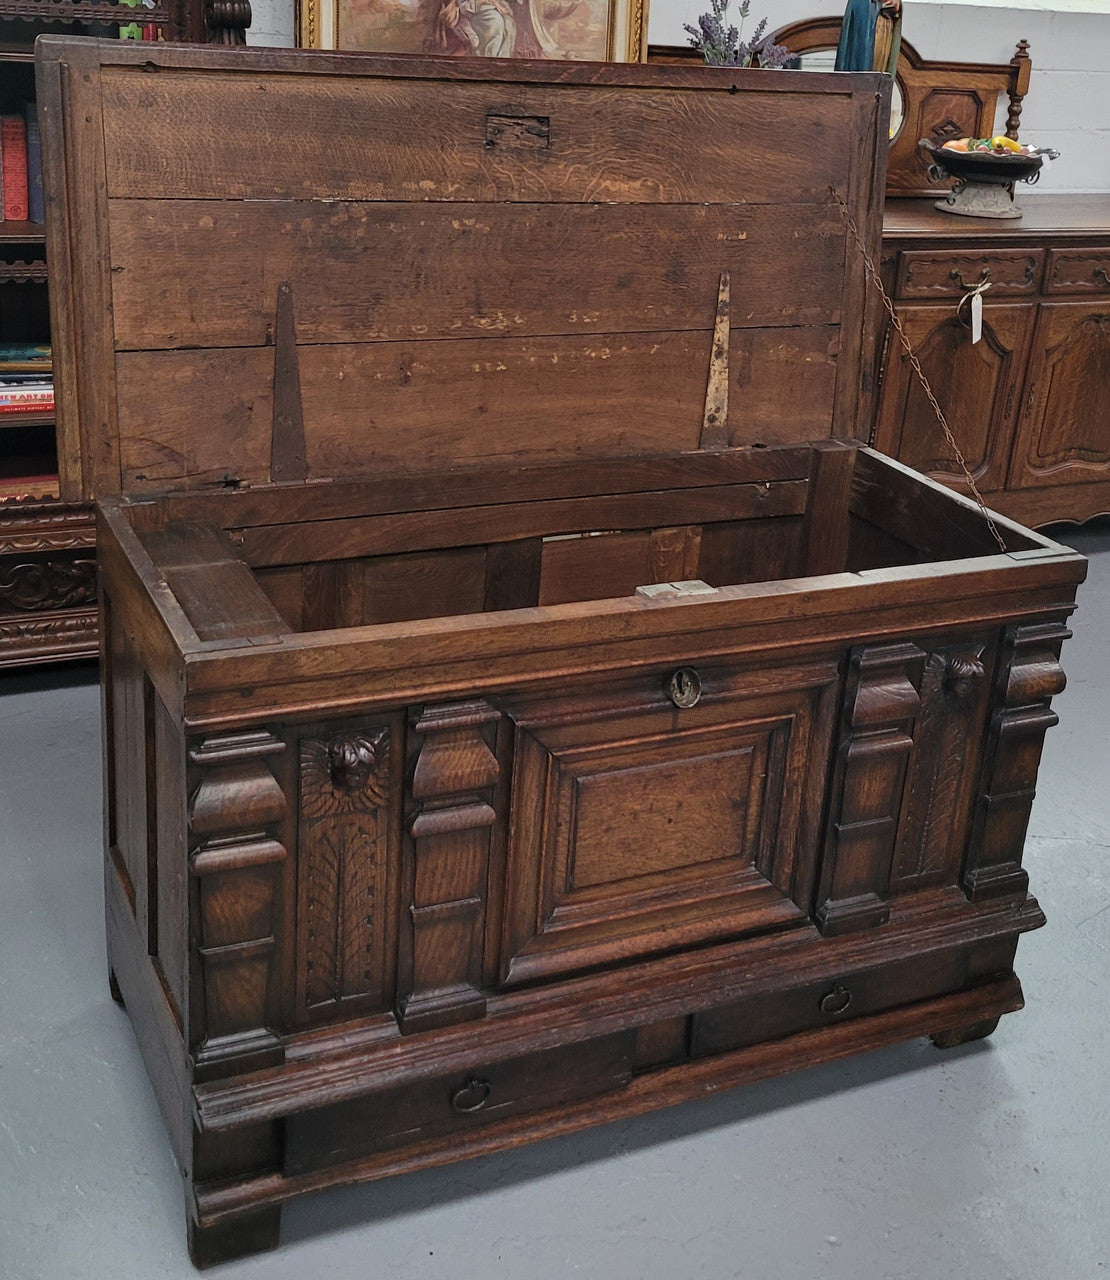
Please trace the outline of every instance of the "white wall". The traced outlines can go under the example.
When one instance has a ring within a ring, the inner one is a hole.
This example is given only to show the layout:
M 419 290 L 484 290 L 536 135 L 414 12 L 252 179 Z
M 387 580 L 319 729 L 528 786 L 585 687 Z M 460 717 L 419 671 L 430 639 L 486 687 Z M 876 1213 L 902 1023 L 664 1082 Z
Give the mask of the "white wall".
M 1062 158 L 1045 166 L 1038 190 L 1044 192 L 1110 191 L 1110 14 L 1010 7 L 926 3 L 921 0 L 906 0 L 903 33 L 924 58 L 988 62 L 1008 62 L 1019 37 L 1029 39 L 1033 73 L 1021 120 L 1021 140 L 1060 149 Z M 683 26 L 709 8 L 708 0 L 651 0 L 649 31 L 652 44 L 686 44 Z M 293 0 L 253 0 L 254 19 L 248 36 L 252 44 L 287 46 L 293 44 Z M 750 24 L 766 15 L 773 28 L 807 17 L 842 13 L 843 0 L 752 0 Z

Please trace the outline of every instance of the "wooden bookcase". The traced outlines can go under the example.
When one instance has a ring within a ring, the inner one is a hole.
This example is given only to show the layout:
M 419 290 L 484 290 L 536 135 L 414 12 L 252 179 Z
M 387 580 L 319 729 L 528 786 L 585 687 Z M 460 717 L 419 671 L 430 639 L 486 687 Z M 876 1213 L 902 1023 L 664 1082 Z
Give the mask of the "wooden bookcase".
M 60 499 L 54 415 L 45 413 L 0 422 L 0 668 L 90 657 L 97 652 L 95 534 L 91 508 Z M 0 10 L 0 111 L 10 114 L 35 98 L 34 41 L 40 33 L 70 33 L 111 38 L 135 19 L 158 30 L 168 41 L 243 45 L 251 17 L 249 0 L 165 0 L 154 8 L 133 9 L 123 5 L 45 0 L 6 0 Z M 41 343 L 50 342 L 45 227 L 39 223 L 0 221 L 0 342 Z

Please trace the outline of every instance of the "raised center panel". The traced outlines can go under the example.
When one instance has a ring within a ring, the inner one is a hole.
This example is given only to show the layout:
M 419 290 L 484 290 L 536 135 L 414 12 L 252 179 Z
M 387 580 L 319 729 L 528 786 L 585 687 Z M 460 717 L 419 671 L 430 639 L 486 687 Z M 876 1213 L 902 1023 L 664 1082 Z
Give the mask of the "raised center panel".
M 514 760 L 507 865 L 508 895 L 500 979 L 512 985 L 804 921 L 811 898 L 838 668 L 832 662 L 770 671 L 699 670 L 700 697 L 693 707 L 677 707 L 668 692 L 668 670 L 600 689 L 504 705 L 514 727 Z

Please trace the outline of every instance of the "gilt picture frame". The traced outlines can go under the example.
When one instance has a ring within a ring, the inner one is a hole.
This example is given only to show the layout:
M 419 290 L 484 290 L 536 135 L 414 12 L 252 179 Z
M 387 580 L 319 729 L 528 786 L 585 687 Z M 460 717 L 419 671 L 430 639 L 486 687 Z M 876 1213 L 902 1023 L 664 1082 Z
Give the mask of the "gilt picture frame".
M 297 0 L 297 44 L 306 48 L 499 57 L 564 59 L 579 61 L 643 61 L 646 57 L 648 0 Z

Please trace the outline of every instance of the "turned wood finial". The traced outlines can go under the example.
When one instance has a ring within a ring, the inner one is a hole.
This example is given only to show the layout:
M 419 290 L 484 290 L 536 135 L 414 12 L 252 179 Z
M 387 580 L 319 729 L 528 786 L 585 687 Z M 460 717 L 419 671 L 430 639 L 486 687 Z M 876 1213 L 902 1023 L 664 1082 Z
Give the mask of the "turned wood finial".
M 1011 77 L 1011 87 L 1007 93 L 1009 105 L 1006 127 L 1006 137 L 1017 141 L 1019 124 L 1022 108 L 1023 97 L 1028 90 L 1031 67 L 1031 63 L 1028 52 L 1029 42 L 1023 38 L 1018 43 L 1014 57 L 1009 61 L 1014 70 Z
M 252 12 L 249 0 L 208 0 L 205 12 L 208 42 L 228 46 L 244 46 L 246 42 L 246 29 L 250 26 L 252 19 Z
M 699 445 L 701 450 L 718 451 L 728 448 L 728 360 L 730 333 L 730 272 L 721 272 L 719 291 L 709 369 L 703 424 Z

